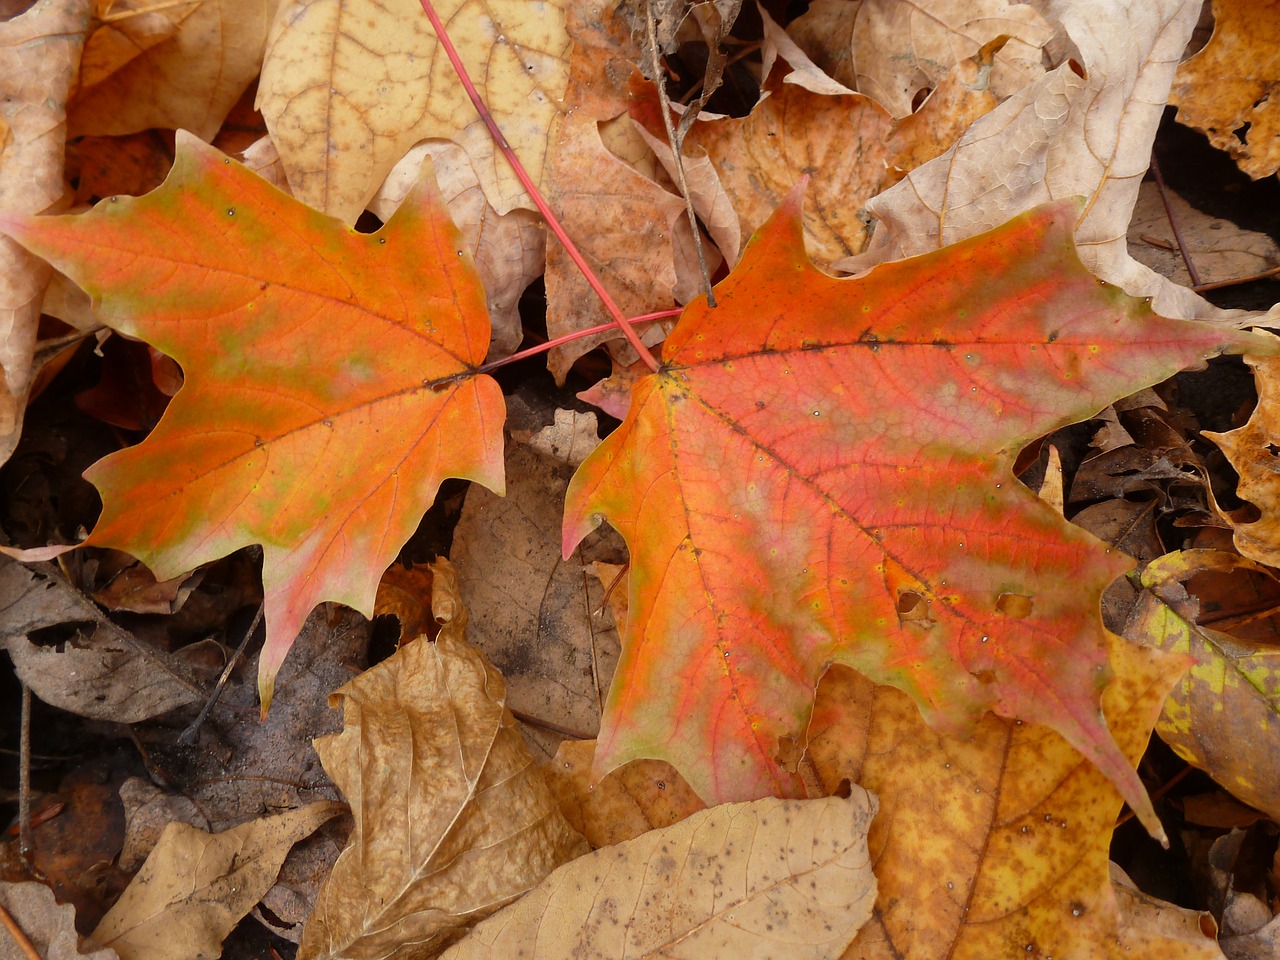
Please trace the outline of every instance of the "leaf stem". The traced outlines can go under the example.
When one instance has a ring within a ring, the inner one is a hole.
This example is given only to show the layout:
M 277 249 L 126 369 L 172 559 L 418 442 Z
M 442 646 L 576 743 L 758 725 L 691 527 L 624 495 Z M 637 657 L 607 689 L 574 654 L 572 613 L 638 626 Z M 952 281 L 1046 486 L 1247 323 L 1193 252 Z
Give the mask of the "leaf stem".
M 504 366 L 547 352 L 556 347 L 566 343 L 610 330 L 617 326 L 614 321 L 569 333 L 535 346 L 522 350 L 503 358 L 486 363 L 475 369 L 476 374 L 487 373 Z M 682 313 L 683 309 L 672 309 L 628 318 L 628 324 L 645 323 L 677 316 Z
M 551 230 L 602 302 L 607 312 L 614 318 L 614 323 L 605 326 L 617 326 L 641 359 L 652 371 L 658 372 L 659 363 L 640 338 L 628 319 L 592 270 L 574 243 L 568 236 L 505 138 L 492 115 L 481 98 L 447 33 L 446 29 L 430 0 L 420 0 L 421 5 L 436 32 L 438 39 L 470 100 L 489 131 L 497 147 L 507 159 L 515 174 L 538 208 Z

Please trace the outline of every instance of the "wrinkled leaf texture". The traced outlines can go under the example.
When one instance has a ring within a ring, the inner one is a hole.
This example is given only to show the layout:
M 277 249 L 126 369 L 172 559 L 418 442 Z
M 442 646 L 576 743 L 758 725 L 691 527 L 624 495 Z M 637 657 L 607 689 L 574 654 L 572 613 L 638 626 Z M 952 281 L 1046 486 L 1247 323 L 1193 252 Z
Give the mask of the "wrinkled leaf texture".
M 708 803 L 802 793 L 801 779 L 778 762 L 779 738 L 802 739 L 819 677 L 830 663 L 843 663 L 911 695 L 932 725 L 962 733 L 985 711 L 1047 724 L 1108 775 L 1155 835 L 1163 835 L 1141 783 L 1106 728 L 1098 701 L 1110 675 L 1098 605 L 1102 590 L 1131 563 L 1039 502 L 1012 474 L 1013 458 L 1026 443 L 1225 347 L 1242 349 L 1249 335 L 1153 315 L 1147 305 L 1096 279 L 1081 266 L 1070 236 L 1080 206 L 1071 201 L 1041 207 L 995 230 L 929 255 L 880 267 L 862 279 L 837 280 L 820 273 L 804 254 L 796 191 L 749 245 L 738 268 L 717 287 L 717 309 L 695 300 L 664 345 L 661 370 L 636 384 L 627 420 L 583 464 L 569 489 L 564 536 L 565 555 L 605 518 L 623 534 L 631 551 L 630 613 L 599 739 L 596 775 L 641 756 L 669 760 Z
M 110 198 L 82 216 L 0 218 L 0 228 L 68 275 L 93 297 L 96 313 L 117 331 L 148 342 L 180 362 L 187 379 L 155 429 L 142 443 L 105 458 L 85 473 L 103 495 L 103 513 L 86 543 L 128 551 L 165 580 L 252 543 L 262 545 L 267 636 L 258 679 L 266 708 L 280 663 L 311 610 L 321 601 L 338 601 L 371 616 L 379 577 L 416 527 L 446 475 L 473 480 L 502 491 L 504 402 L 495 380 L 469 374 L 485 357 L 490 335 L 484 292 L 458 233 L 432 184 L 420 183 L 378 233 L 364 235 L 302 205 L 219 152 L 180 131 L 174 167 L 161 187 L 140 198 Z

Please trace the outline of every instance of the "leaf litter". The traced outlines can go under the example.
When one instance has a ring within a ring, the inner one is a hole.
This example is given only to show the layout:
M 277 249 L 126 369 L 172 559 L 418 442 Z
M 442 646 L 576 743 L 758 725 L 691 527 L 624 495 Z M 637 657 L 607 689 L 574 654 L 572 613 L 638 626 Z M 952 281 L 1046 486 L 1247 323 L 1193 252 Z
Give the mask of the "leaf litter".
M 720 25 L 733 21 L 736 5 L 662 7 L 657 24 L 672 118 L 692 128 L 684 144 L 685 177 L 704 230 L 710 268 L 723 290 L 741 282 L 736 267 L 748 235 L 765 220 L 795 178 L 808 173 L 814 180 L 802 232 L 811 239 L 836 238 L 809 254 L 822 264 L 862 271 L 885 258 L 913 251 L 926 253 L 1001 224 L 1047 199 L 1085 195 L 1085 211 L 1072 226 L 1086 265 L 1134 296 L 1155 296 L 1158 311 L 1174 316 L 1258 323 L 1259 317 L 1219 312 L 1190 290 L 1168 263 L 1173 250 L 1144 260 L 1163 277 L 1139 267 L 1119 239 L 1139 219 L 1133 213 L 1160 106 L 1174 83 L 1180 96 L 1196 96 L 1200 87 L 1180 68 L 1173 77 L 1198 7 L 1195 3 L 1158 3 L 1137 12 L 1082 0 L 1056 0 L 1033 7 L 994 3 L 977 8 L 931 2 L 928 21 L 912 22 L 921 7 L 886 0 L 858 5 L 819 0 L 799 21 L 774 23 L 767 13 L 746 8 L 726 34 Z M 10 102 L 68 110 L 71 136 L 97 134 L 69 145 L 57 114 L 45 125 L 39 163 L 52 165 L 33 173 L 16 149 L 25 142 L 12 112 L 0 115 L 0 165 L 27 201 L 0 209 L 5 214 L 55 211 L 65 149 L 78 200 L 141 192 L 157 182 L 148 170 L 163 170 L 175 154 L 174 135 L 151 127 L 187 127 L 236 155 L 256 141 L 254 166 L 304 201 L 352 224 L 367 204 L 378 219 L 396 221 L 394 208 L 429 153 L 462 236 L 440 248 L 451 255 L 470 250 L 479 272 L 466 282 L 468 303 L 482 298 L 493 318 L 493 336 L 483 345 L 473 337 L 465 363 L 443 378 L 449 390 L 483 384 L 474 368 L 514 351 L 523 335 L 536 341 L 528 296 L 519 310 L 520 291 L 544 271 L 540 221 L 461 96 L 426 21 L 410 10 L 395 14 L 355 2 L 325 4 L 323 15 L 304 17 L 300 7 L 265 8 L 237 19 L 226 7 L 209 1 L 188 8 L 115 5 L 99 14 L 87 29 L 86 53 L 61 73 L 81 90 L 70 99 L 18 84 Z M 870 921 L 847 948 L 833 943 L 827 954 L 874 957 L 886 943 L 899 953 L 929 955 L 938 943 L 952 956 L 1103 955 L 1102 949 L 1220 956 L 1213 939 L 1204 936 L 1212 921 L 1135 892 L 1115 866 L 1104 870 L 1119 800 L 1111 783 L 1051 730 L 1030 722 L 1046 705 L 1010 710 L 1008 676 L 955 653 L 942 687 L 925 692 L 914 672 L 920 656 L 898 657 L 887 674 L 864 662 L 863 668 L 916 694 L 915 699 L 834 666 L 821 681 L 822 656 L 808 667 L 809 693 L 782 726 L 765 725 L 759 759 L 786 785 L 785 793 L 819 799 L 835 792 L 859 792 L 844 780 L 855 779 L 878 794 L 880 812 L 871 824 L 871 852 L 880 892 L 862 891 L 859 902 L 875 902 Z M 35 692 L 61 687 L 79 696 L 62 701 L 64 708 L 90 715 L 96 709 L 109 723 L 131 720 L 129 725 L 101 726 L 93 736 L 128 736 L 134 780 L 119 772 L 98 792 L 126 798 L 133 870 L 166 817 L 198 824 L 203 830 L 237 830 L 270 813 L 337 795 L 306 740 L 332 732 L 337 714 L 324 707 L 325 696 L 361 672 L 369 635 L 343 603 L 360 608 L 366 615 L 386 611 L 376 577 L 408 540 L 400 559 L 407 564 L 450 550 L 459 497 L 451 494 L 409 539 L 431 496 L 413 501 L 396 530 L 386 530 L 385 551 L 370 559 L 360 547 L 341 583 L 309 620 L 279 676 L 278 699 L 264 722 L 256 721 L 251 684 L 234 648 L 249 642 L 248 670 L 253 671 L 253 636 L 246 631 L 259 602 L 256 557 L 245 550 L 180 582 L 170 601 L 167 587 L 90 545 L 60 558 L 71 607 L 5 626 L 11 649 L 23 650 Z M 653 110 L 653 89 L 633 70 L 654 53 L 634 23 L 619 28 L 610 11 L 597 4 L 581 4 L 517 29 L 494 7 L 491 21 L 469 3 L 448 4 L 442 11 L 484 96 L 604 278 L 626 292 L 633 315 L 665 311 L 696 298 L 703 286 L 662 114 Z M 1069 404 L 1046 404 L 1055 417 L 1011 440 L 999 451 L 1002 490 L 1018 490 L 1015 473 L 1035 487 L 1046 468 L 1062 481 L 1061 508 L 1144 565 L 1176 551 L 1205 546 L 1235 556 L 1226 525 L 1257 532 L 1271 506 L 1264 482 L 1240 489 L 1196 431 L 1210 426 L 1219 436 L 1241 426 L 1248 392 L 1225 393 L 1217 407 L 1166 384 L 1127 404 L 1118 397 L 1170 370 L 1119 385 L 1069 414 Z M 475 639 L 502 657 L 512 691 L 527 682 L 562 682 L 589 710 L 555 717 L 533 715 L 562 709 L 551 699 L 526 701 L 519 714 L 528 720 L 548 720 L 563 732 L 552 735 L 525 723 L 523 736 L 561 754 L 546 762 L 555 793 L 567 817 L 593 844 L 616 852 L 611 845 L 667 827 L 703 803 L 681 774 L 703 782 L 716 752 L 703 763 L 681 761 L 679 771 L 653 758 L 681 750 L 652 739 L 627 747 L 639 758 L 603 775 L 620 757 L 610 738 L 617 719 L 606 707 L 599 758 L 592 741 L 572 742 L 577 735 L 594 734 L 600 703 L 594 699 L 609 685 L 608 659 L 599 655 L 606 628 L 597 613 L 608 600 L 626 637 L 651 632 L 669 646 L 676 635 L 674 618 L 656 628 L 644 603 L 645 551 L 654 545 L 632 539 L 631 576 L 610 572 L 597 587 L 587 576 L 588 557 L 535 562 L 576 581 L 549 620 L 541 603 L 533 642 L 525 638 L 529 614 Z M 1169 636 L 1210 637 L 1221 650 L 1269 642 L 1265 577 L 1256 575 L 1247 586 L 1193 567 L 1180 584 L 1193 601 L 1180 600 L 1167 584 L 1156 598 L 1150 586 L 1120 579 L 1102 592 L 1120 565 L 1080 538 L 1081 566 L 1063 577 L 1065 601 L 1089 638 L 1079 661 L 1065 660 L 1064 677 L 1111 661 L 1114 677 L 1104 690 L 1075 689 L 1079 703 L 1102 705 L 1106 726 L 1085 718 L 1096 758 L 1113 750 L 1108 768 L 1141 810 L 1143 790 L 1129 772 L 1154 724 L 1176 749 L 1229 788 L 1246 792 L 1240 776 L 1255 782 L 1265 773 L 1265 759 L 1245 761 L 1243 775 L 1224 765 L 1224 755 L 1187 751 L 1185 737 L 1212 730 L 1208 713 L 1200 720 L 1175 711 L 1181 688 L 1193 704 L 1215 704 L 1217 688 L 1195 667 L 1166 703 L 1166 718 L 1155 722 L 1173 667 L 1150 671 L 1096 622 L 1100 595 L 1105 622 L 1113 631 L 1123 628 L 1136 601 L 1169 625 Z M 67 392 L 62 380 L 91 385 L 81 370 L 122 364 L 120 350 L 89 360 L 78 330 L 93 330 L 104 318 L 63 278 L 50 283 L 42 312 L 72 320 L 72 332 L 40 319 L 37 300 L 13 315 L 18 350 L 3 355 L 17 429 L 27 395 L 48 397 L 31 408 L 23 444 L 2 473 L 7 540 L 26 546 L 76 542 L 94 522 L 74 477 L 87 434 L 69 419 L 49 420 L 50 405 Z M 1247 841 L 1230 847 L 1203 837 L 1176 790 L 1155 808 L 1169 826 L 1183 825 L 1173 842 L 1214 851 L 1210 906 L 1223 931 L 1221 945 L 1234 958 L 1265 948 L 1275 878 L 1249 865 L 1275 849 L 1266 818 L 1249 821 Z M 294 850 L 270 879 L 255 921 L 295 943 L 341 848 L 347 820 L 328 823 Z M 625 369 L 636 358 L 633 349 L 609 333 L 555 347 L 550 370 L 628 424 L 629 388 L 644 393 L 649 372 Z M 871 174 L 871 182 L 854 192 L 821 187 L 845 157 L 833 153 L 828 128 L 811 121 L 854 101 L 892 118 L 882 159 L 876 135 L 857 172 Z M 889 562 L 879 575 L 896 599 L 884 620 L 901 637 L 921 637 L 939 647 L 948 627 L 936 614 L 953 599 L 932 574 L 899 596 L 894 585 L 910 570 Z M 225 682 L 207 720 L 198 730 L 191 722 L 198 704 L 172 707 L 144 687 L 135 692 L 140 714 L 117 705 L 128 700 L 137 664 L 181 657 L 197 691 L 193 701 Z M 605 317 L 552 243 L 545 267 L 548 280 L 547 326 L 553 334 L 578 330 Z M 75 689 L 85 634 L 76 632 L 77 592 L 109 608 L 83 621 L 124 631 L 140 644 L 111 652 L 121 665 L 106 669 L 106 686 Z M 360 328 L 333 321 L 346 314 L 317 311 L 315 333 L 304 335 L 290 352 L 318 360 L 310 379 L 323 391 L 328 368 L 350 356 Z M 470 561 L 478 585 L 483 579 L 513 586 L 545 575 L 531 569 L 522 578 L 485 561 L 511 552 L 501 523 L 488 522 L 482 538 L 467 532 L 452 548 Z M 1221 231 L 1196 233 L 1197 217 L 1173 198 L 1175 225 L 1166 235 L 1149 213 L 1157 238 L 1190 260 L 1216 255 Z M 291 626 L 274 600 L 268 615 L 267 675 L 325 588 L 301 590 Z M 699 691 L 702 705 L 665 711 L 675 729 L 696 730 L 702 711 L 719 709 L 722 720 L 737 717 L 748 700 Z M 797 592 L 798 568 L 776 560 L 761 584 L 778 595 L 775 615 L 805 632 L 786 595 Z M 83 16 L 83 7 L 40 3 L 0 25 L 10 38 L 34 37 L 43 45 L 43 25 L 53 7 Z M 382 472 L 368 446 L 358 452 L 345 439 L 330 445 L 343 473 L 376 484 Z M 1034 620 L 1042 614 L 1032 590 L 1001 589 L 996 611 L 1006 621 Z M 263 544 L 270 589 L 279 558 L 291 552 L 262 532 L 285 522 L 286 512 L 268 506 L 266 524 L 240 542 Z M 194 399 L 203 407 L 205 357 L 185 356 L 185 381 L 167 422 Z M 879 770 L 874 753 L 859 761 L 859 742 L 937 744 L 937 750 L 887 749 L 885 756 L 912 757 L 890 771 Z M 314 473 L 295 487 L 294 500 L 309 500 L 317 518 L 332 515 L 336 499 Z M 1268 271 L 1270 247 L 1246 238 L 1248 262 L 1223 260 L 1209 275 Z M 836 722 L 822 691 L 840 674 L 853 678 L 857 696 L 842 702 L 856 720 Z M 822 723 L 867 724 L 876 734 L 852 732 L 842 739 L 828 768 L 822 760 Z M 264 311 L 297 321 L 307 312 L 252 296 L 241 297 L 241 325 Z M 48 824 L 83 822 L 53 803 L 30 832 L 45 852 L 56 841 Z M 1144 763 L 1143 781 L 1171 790 L 1180 775 L 1153 749 Z M 232 272 L 248 267 L 271 286 L 278 249 L 240 256 Z M 979 697 L 968 704 L 942 693 L 947 683 L 993 685 L 1000 697 Z M 681 115 L 678 98 L 693 102 L 702 79 L 710 90 L 709 107 L 733 116 Z M 349 292 L 332 298 L 339 309 L 386 283 L 385 273 L 348 283 Z M 526 454 L 509 461 L 563 484 L 568 469 Z M 314 248 L 362 241 L 333 222 L 309 236 Z M 929 891 L 937 907 L 908 918 L 901 912 L 902 891 Z M 1221 362 L 1179 383 L 1243 383 Z M 529 535 L 545 555 L 555 512 L 542 506 Z M 16 838 L 6 843 L 2 882 L 25 878 Z M 429 591 L 410 576 L 401 581 L 396 617 L 410 615 L 415 592 Z M 406 654 L 440 627 L 429 614 L 404 638 Z M 484 599 L 475 614 L 488 621 L 495 608 L 529 609 L 529 600 Z M 530 642 L 547 647 L 540 666 L 526 676 L 518 652 Z M 297 270 L 306 285 L 347 269 L 345 254 L 322 269 Z M 1232 455 L 1265 464 L 1266 441 L 1239 441 Z M 1265 112 L 1257 114 L 1256 134 L 1240 127 L 1233 138 L 1251 149 L 1264 143 Z M 24 267 L 8 271 L 5 283 L 44 285 L 47 274 Z M 234 195 L 236 216 L 284 209 L 276 194 L 258 208 Z M 670 690 L 690 689 L 679 657 L 666 659 Z M 493 918 L 514 931 L 539 920 L 537 901 L 523 898 L 529 921 Z M 948 728 L 970 726 L 973 740 L 924 726 L 919 708 Z M 405 100 L 414 76 L 434 77 L 426 100 Z M 728 149 L 714 146 L 711 130 L 735 128 L 745 132 Z M 1089 428 L 1062 426 L 1044 443 L 1036 436 L 1072 418 L 1100 415 Z M 256 95 L 264 107 L 265 121 L 252 111 L 253 89 L 236 105 L 235 99 L 262 69 Z M 972 923 L 948 905 L 962 888 L 976 912 Z M 555 654 L 546 628 L 559 617 L 569 641 Z M 1245 341 L 1219 326 L 1201 350 Z M 1196 598 L 1227 619 L 1194 625 Z M 732 502 L 740 471 L 722 468 L 723 501 Z M 93 449 L 139 439 L 133 425 L 120 437 L 93 437 Z M 487 416 L 489 449 L 499 451 L 501 414 Z M 259 373 L 259 399 L 275 396 L 275 373 Z M 551 448 L 579 446 L 578 433 L 547 435 Z M 658 515 L 673 516 L 682 499 L 649 500 Z M 1268 703 L 1230 700 L 1229 720 Z M 167 246 L 179 261 L 210 237 Z M 179 168 L 200 148 L 181 136 L 177 140 Z M 361 883 L 325 895 L 336 910 L 343 895 L 359 898 Z M 734 654 L 752 650 L 742 637 L 720 627 Z M 1195 783 L 1203 796 L 1229 797 L 1207 777 Z M 169 567 L 136 545 L 163 573 L 183 573 L 194 560 Z M 665 348 L 686 342 L 696 306 Z M 940 463 L 931 453 L 911 454 L 912 470 Z M 800 399 L 832 399 L 818 379 Z M 395 418 L 374 428 L 391 438 L 404 435 Z M 655 345 L 671 325 L 647 327 L 646 341 Z M 589 343 L 605 342 L 609 359 L 584 354 Z M 520 495 L 521 504 L 553 500 L 554 492 Z M 542 424 L 550 425 L 552 406 L 574 406 L 566 393 L 547 408 Z M 182 309 L 198 316 L 204 294 L 189 298 Z M 1100 351 L 1116 349 L 1113 336 L 1091 338 Z M 811 726 L 804 726 L 815 685 L 820 690 Z M 1068 536 L 1056 519 L 1045 545 Z M 939 535 L 959 529 L 952 513 L 937 528 Z M 935 824 L 940 795 L 952 824 Z M 964 775 L 951 783 L 945 774 L 961 759 Z M 161 522 L 173 525 L 188 508 L 171 509 Z M 1088 379 L 1087 361 L 1063 373 Z M 208 818 L 176 800 L 197 798 Z M 1247 795 L 1268 808 L 1266 786 Z M 689 593 L 718 605 L 719 591 Z M 235 952 L 251 922 L 226 943 Z M 497 456 L 488 457 L 492 485 L 497 486 Z M 970 842 L 988 851 L 975 861 L 967 852 Z M 794 439 L 811 436 L 812 423 L 802 422 Z M 829 659 L 850 655 L 848 645 L 833 647 Z M 1271 738 L 1264 732 L 1256 756 L 1264 758 Z M 944 454 L 955 465 L 972 447 Z M 211 936 L 209 949 L 217 951 L 225 926 Z M 123 210 L 148 200 L 107 202 Z M 274 467 L 282 463 L 283 446 L 270 451 Z M 595 391 L 581 391 L 591 380 L 609 380 Z M 220 398 L 216 419 L 235 406 Z M 1221 15 L 1223 47 L 1232 18 Z M 154 469 L 157 477 L 172 468 L 163 458 Z M 1128 244 L 1147 244 L 1145 227 Z M 1215 628 L 1233 631 L 1231 648 Z M 1058 341 L 1039 343 L 1047 357 Z M 1141 640 L 1140 629 L 1125 630 L 1130 640 Z M 844 923 L 859 912 L 838 909 Z M 334 341 L 324 360 L 318 345 Z M 992 269 L 975 271 L 990 284 Z M 324 56 L 308 57 L 307 50 L 329 50 Z M 798 548 L 782 537 L 783 553 Z M 114 418 L 110 405 L 93 410 Z

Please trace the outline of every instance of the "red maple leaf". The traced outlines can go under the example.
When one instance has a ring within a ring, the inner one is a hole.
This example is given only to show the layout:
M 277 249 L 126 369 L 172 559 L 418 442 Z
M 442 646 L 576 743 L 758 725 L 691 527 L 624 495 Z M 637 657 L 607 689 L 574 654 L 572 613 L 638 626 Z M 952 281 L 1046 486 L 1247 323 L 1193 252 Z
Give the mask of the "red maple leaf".
M 695 300 L 664 345 L 662 370 L 637 384 L 626 420 L 579 469 L 567 496 L 565 554 L 605 518 L 624 535 L 632 554 L 629 614 L 599 741 L 596 774 L 640 756 L 669 760 L 708 803 L 801 793 L 800 779 L 778 762 L 780 737 L 803 738 L 818 680 L 829 664 L 844 663 L 910 694 L 933 725 L 961 732 L 986 710 L 1051 726 L 1110 777 L 1153 832 L 1160 829 L 1141 783 L 1107 731 L 1098 702 L 1109 676 L 1099 595 L 1131 562 L 1070 524 L 1013 478 L 1012 461 L 1024 444 L 1225 347 L 1242 348 L 1249 336 L 1214 326 L 1164 319 L 1082 268 L 1070 238 L 1077 209 L 1069 203 L 1037 209 L 986 235 L 846 281 L 823 275 L 805 257 L 799 223 L 800 194 L 794 192 L 716 291 L 717 309 Z
M 502 492 L 504 402 L 495 380 L 470 374 L 485 356 L 490 336 L 484 290 L 435 189 L 418 185 L 381 231 L 363 235 L 295 201 L 192 136 L 179 133 L 174 167 L 162 186 L 141 198 L 114 198 L 79 216 L 2 219 L 0 228 L 63 271 L 93 296 L 96 314 L 115 329 L 153 345 L 181 363 L 186 381 L 154 430 L 141 444 L 105 458 L 85 473 L 103 495 L 103 513 L 87 542 L 131 552 L 164 580 L 250 544 L 262 545 L 267 641 L 260 662 L 260 690 L 269 704 L 274 675 L 308 614 L 320 601 L 339 601 L 371 616 L 379 577 L 414 530 L 445 476 L 468 478 Z

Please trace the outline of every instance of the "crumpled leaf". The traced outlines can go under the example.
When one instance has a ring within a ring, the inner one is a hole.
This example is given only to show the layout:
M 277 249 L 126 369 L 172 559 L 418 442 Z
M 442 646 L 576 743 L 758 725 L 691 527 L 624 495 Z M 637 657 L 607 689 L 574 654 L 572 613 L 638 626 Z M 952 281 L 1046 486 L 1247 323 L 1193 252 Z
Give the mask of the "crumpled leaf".
M 1280 167 L 1280 3 L 1275 0 L 1212 0 L 1214 31 L 1206 46 L 1179 67 L 1168 102 L 1178 108 L 1177 120 L 1203 132 L 1215 146 L 1231 155 L 1243 171 L 1255 179 L 1274 174 Z
M 130 134 L 152 128 L 189 130 L 204 141 L 212 140 L 234 105 L 259 72 L 269 28 L 279 0 L 208 0 L 170 5 L 149 0 L 119 0 L 109 5 L 114 19 L 97 27 L 86 45 L 79 86 L 67 110 L 71 136 Z
M 467 616 L 451 566 L 442 559 L 433 564 L 433 612 L 442 629 L 434 643 L 422 639 L 403 645 L 397 653 L 332 694 L 329 704 L 344 707 L 344 732 L 314 741 L 325 767 L 351 804 L 355 827 L 318 900 L 300 943 L 299 960 L 346 957 L 416 957 L 445 945 L 471 924 L 527 892 L 559 865 L 585 852 L 586 842 L 565 822 L 541 773 L 521 740 L 518 726 L 506 708 L 503 678 L 465 639 Z
M 219 956 L 223 939 L 271 887 L 290 848 L 328 820 L 344 811 L 342 803 L 322 801 L 248 822 L 214 835 L 176 821 L 168 827 L 129 887 L 91 935 L 98 944 L 114 949 L 122 960 L 190 960 L 194 957 Z
M 0 556 L 0 647 L 7 649 L 16 673 L 42 701 L 77 715 L 123 723 L 136 723 L 205 697 L 204 689 L 172 654 L 153 648 L 107 620 L 90 600 L 50 573 L 32 570 L 8 558 Z M 27 637 L 42 628 L 66 624 L 83 624 L 85 631 L 55 647 L 32 643 Z
M 1086 77 L 1065 63 L 1015 94 L 973 124 L 952 148 L 909 174 L 904 181 L 869 202 L 870 212 L 883 221 L 866 255 L 835 266 L 856 273 L 875 263 L 935 250 L 997 225 L 1016 213 L 1053 199 L 1084 196 L 1088 202 L 1075 223 L 1075 239 L 1086 268 L 1134 296 L 1152 296 L 1154 309 L 1167 317 L 1227 317 L 1191 291 L 1171 283 L 1128 256 L 1125 235 L 1174 71 L 1196 21 L 1201 0 L 1159 0 L 1121 5 L 1108 0 L 1047 0 L 1041 6 L 1050 20 L 1058 20 L 1080 52 Z
M 1236 332 L 1163 319 L 1083 270 L 1068 238 L 1077 206 L 1060 204 L 1031 212 L 995 231 L 928 256 L 884 266 L 861 280 L 836 280 L 819 273 L 803 254 L 795 193 L 748 247 L 738 267 L 717 289 L 717 309 L 695 300 L 664 345 L 662 370 L 637 385 L 627 419 L 581 466 L 567 494 L 564 553 L 605 518 L 623 534 L 632 555 L 628 624 L 599 739 L 597 775 L 637 757 L 668 759 L 706 801 L 799 793 L 799 779 L 776 762 L 780 738 L 802 732 L 818 678 L 829 663 L 844 663 L 910 693 L 932 724 L 963 731 L 987 709 L 1051 726 L 1108 775 L 1155 834 L 1160 828 L 1138 779 L 1101 721 L 1096 698 L 1109 677 L 1097 602 L 1105 586 L 1129 566 L 1015 483 L 1011 463 L 1022 445 L 1220 348 L 1259 342 Z
M 803 960 L 833 957 L 866 921 L 874 901 L 876 881 L 866 849 L 866 833 L 877 803 L 866 791 L 854 786 L 848 799 L 834 797 L 810 801 L 766 799 L 753 803 L 723 805 L 694 814 L 682 822 L 594 852 L 561 868 L 519 901 L 483 923 L 443 955 L 441 960 L 485 960 L 520 956 L 534 960 L 571 957 L 587 960 L 658 956 L 694 960 L 740 956 L 772 956 Z
M 14 19 L 0 24 L 0 58 L 6 66 L 0 73 L 0 216 L 39 213 L 51 208 L 64 194 L 63 170 L 66 135 L 65 102 L 76 75 L 89 21 L 91 0 L 56 0 L 39 4 Z M 7 460 L 18 442 L 27 400 L 34 378 L 33 365 L 42 298 L 52 273 L 47 266 L 8 237 L 0 236 L 0 464 Z
M 880 799 L 880 813 L 870 828 L 869 847 L 880 885 L 873 917 L 842 956 L 844 960 L 893 960 L 904 957 L 947 957 L 957 960 L 1051 956 L 1058 960 L 1119 960 L 1134 957 L 1186 960 L 1222 956 L 1210 937 L 1189 938 L 1185 930 L 1163 930 L 1159 912 L 1136 911 L 1109 877 L 1108 854 L 1121 797 L 1102 774 L 1059 736 L 1043 726 L 987 715 L 968 736 L 959 739 L 928 728 L 908 696 L 837 665 L 822 680 L 809 730 L 807 755 L 823 788 L 830 791 L 846 779 L 860 783 Z M 1149 650 L 1108 634 L 1107 641 L 1114 678 L 1101 697 L 1108 727 L 1133 763 L 1142 755 L 1165 694 L 1183 669 L 1181 658 Z
M 856 89 L 879 102 L 897 119 L 913 113 L 917 93 L 937 87 L 954 65 L 969 57 L 998 36 L 1009 36 L 1009 41 L 996 56 L 991 81 L 994 94 L 1001 100 L 1042 76 L 1041 49 L 1052 39 L 1054 31 L 1032 4 L 1007 0 L 967 0 L 963 4 L 945 0 L 864 0 L 858 10 L 851 37 L 851 59 L 856 72 Z
M 360 235 L 290 199 L 216 151 L 181 133 L 174 168 L 162 187 L 142 198 L 106 201 L 81 217 L 0 219 L 0 227 L 51 261 L 94 296 L 95 311 L 122 333 L 145 340 L 179 361 L 186 383 L 146 441 L 97 462 L 86 474 L 103 493 L 104 511 L 87 543 L 129 551 L 165 580 L 251 543 L 262 544 L 267 640 L 258 666 L 263 702 L 268 705 L 279 664 L 313 606 L 332 599 L 371 616 L 378 578 L 414 530 L 444 476 L 459 476 L 502 490 L 502 398 L 497 384 L 486 376 L 461 378 L 483 359 L 489 342 L 483 290 L 437 195 L 424 183 L 377 234 Z
M 1268 569 L 1229 552 L 1189 549 L 1168 554 L 1151 562 L 1142 572 L 1143 591 L 1125 629 L 1126 636 L 1145 645 L 1193 657 L 1195 662 L 1169 696 L 1155 729 L 1182 759 L 1206 772 L 1236 796 L 1275 819 L 1280 818 L 1280 757 L 1275 746 L 1280 742 L 1280 646 L 1270 642 L 1240 638 L 1195 622 L 1200 613 L 1198 601 L 1184 586 L 1200 573 L 1236 574 L 1237 583 L 1249 572 L 1275 580 Z
M 88 952 L 81 952 L 79 936 L 74 926 L 75 910 L 70 904 L 57 904 L 52 890 L 42 883 L 32 882 L 11 883 L 4 882 L 0 884 L 0 906 L 12 919 L 44 960 L 119 960 L 114 950 L 87 948 Z M 7 931 L 0 943 L 0 953 L 5 959 L 22 957 Z
M 370 0 L 284 0 L 267 45 L 257 101 L 281 155 L 295 197 L 347 223 L 353 223 L 391 169 L 413 144 L 425 139 L 449 139 L 464 147 L 479 177 L 488 203 L 501 215 L 517 207 L 536 209 L 489 137 L 419 6 L 409 0 L 391 5 Z M 548 129 L 565 89 L 569 40 L 565 32 L 563 0 L 545 0 L 532 16 L 526 0 L 443 0 L 434 4 L 480 94 L 536 184 L 540 182 L 548 144 Z
M 1254 505 L 1260 513 L 1256 519 L 1238 521 L 1228 514 L 1224 517 L 1234 530 L 1234 544 L 1242 555 L 1272 567 L 1280 567 L 1280 473 L 1277 469 L 1280 445 L 1280 358 L 1267 356 L 1246 356 L 1245 361 L 1254 371 L 1258 394 L 1258 402 L 1248 422 L 1242 427 L 1223 433 L 1203 431 L 1203 435 L 1217 444 L 1239 476 L 1237 495 Z

